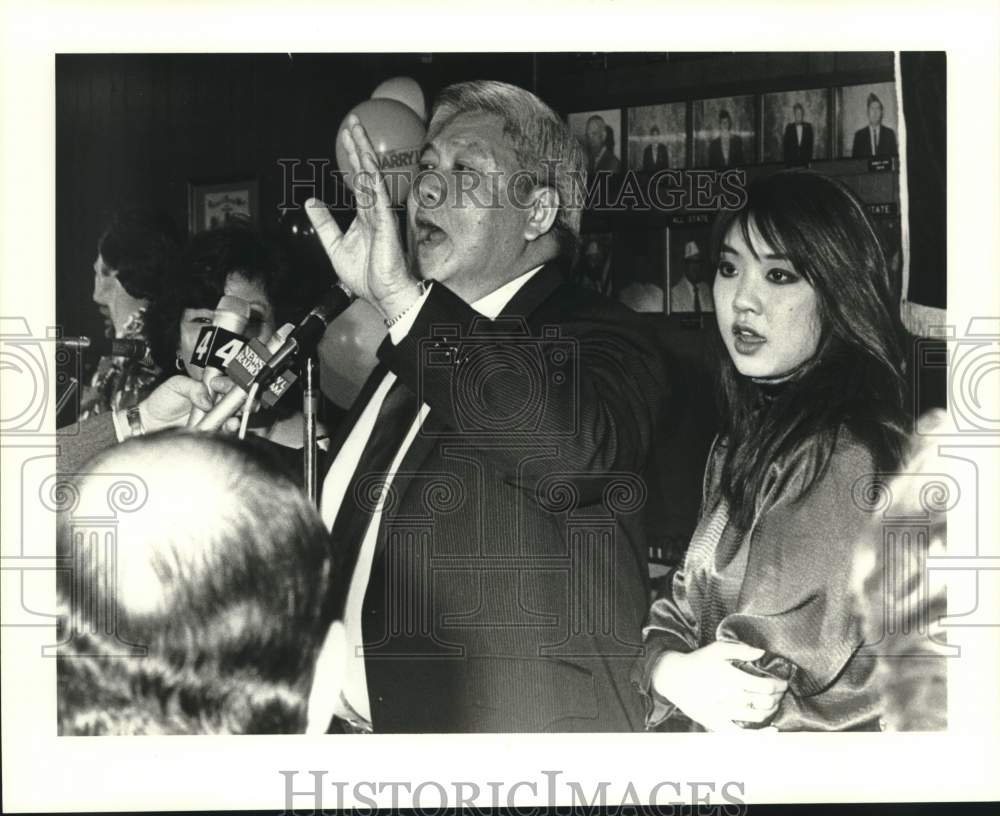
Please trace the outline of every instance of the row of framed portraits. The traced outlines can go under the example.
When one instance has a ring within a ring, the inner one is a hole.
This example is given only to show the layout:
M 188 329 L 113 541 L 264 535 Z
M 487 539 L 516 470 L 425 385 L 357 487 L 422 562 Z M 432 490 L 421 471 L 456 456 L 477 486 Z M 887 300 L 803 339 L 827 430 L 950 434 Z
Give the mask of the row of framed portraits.
M 572 274 L 577 283 L 620 301 L 636 312 L 647 314 L 689 315 L 715 312 L 712 291 L 715 273 L 710 256 L 711 231 L 714 215 L 693 213 L 672 216 L 669 227 L 650 229 L 624 229 L 613 232 L 592 232 L 582 234 L 579 255 Z M 866 206 L 883 247 L 896 289 L 900 287 L 901 239 L 898 205 L 892 202 Z
M 760 163 L 806 164 L 815 161 L 843 158 L 887 158 L 898 154 L 897 126 L 898 118 L 895 81 L 869 84 L 796 90 L 670 102 L 636 107 L 575 112 L 567 115 L 570 128 L 584 146 L 589 171 L 621 172 L 625 170 L 650 173 L 664 169 L 743 166 Z

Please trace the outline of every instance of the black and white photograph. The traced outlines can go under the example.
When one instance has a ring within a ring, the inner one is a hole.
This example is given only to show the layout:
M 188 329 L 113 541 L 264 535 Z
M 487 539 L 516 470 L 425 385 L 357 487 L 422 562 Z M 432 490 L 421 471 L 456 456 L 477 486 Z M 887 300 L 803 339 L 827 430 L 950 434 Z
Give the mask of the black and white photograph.
M 665 32 L 662 54 L 619 46 L 589 53 L 556 26 L 545 46 L 497 18 L 489 38 L 423 37 L 444 15 L 424 10 L 418 27 L 371 8 L 340 18 L 247 5 L 252 39 L 206 13 L 144 17 L 7 10 L 0 137 L 5 217 L 0 220 L 4 633 L 4 812 L 405 809 L 564 806 L 597 800 L 614 808 L 705 804 L 750 812 L 760 803 L 981 800 L 1000 795 L 992 771 L 1000 738 L 993 507 L 997 478 L 999 279 L 990 229 L 997 151 L 975 176 L 946 146 L 974 74 L 984 123 L 997 128 L 996 11 L 955 10 L 938 51 L 873 50 L 838 17 L 827 25 L 840 50 L 792 51 L 819 22 L 789 27 L 782 49 L 746 36 L 762 10 L 636 17 L 630 27 Z M 646 202 L 628 181 L 676 170 Z M 609 33 L 632 13 L 610 7 L 590 30 Z M 608 198 L 590 196 L 583 178 L 622 181 Z M 687 48 L 679 32 L 715 31 L 725 32 Z M 947 195 L 956 181 L 969 185 L 961 205 Z M 969 31 L 983 42 L 958 53 Z
M 698 167 L 724 168 L 756 163 L 756 151 L 755 98 L 752 94 L 739 96 L 696 100 L 692 105 L 694 136 L 694 165 Z
M 698 314 L 714 311 L 712 291 L 713 271 L 710 265 L 710 230 L 704 226 L 671 226 L 668 231 L 668 255 L 669 314 L 691 313 Z
M 615 263 L 615 295 L 618 300 L 636 313 L 664 313 L 666 304 L 665 282 L 666 278 L 666 231 L 662 229 L 641 229 L 617 232 L 615 237 L 617 249 Z
M 789 165 L 807 165 L 812 162 L 829 158 L 828 118 L 829 104 L 829 90 L 818 89 L 764 94 L 763 99 L 763 128 L 762 133 L 764 162 L 782 162 Z
M 613 232 L 595 232 L 593 233 L 582 233 L 580 237 L 580 249 L 573 273 L 573 279 L 578 285 L 598 292 L 606 296 L 614 296 L 613 259 Z
M 687 135 L 687 102 L 678 102 L 629 108 L 627 113 L 628 129 L 628 166 L 633 171 L 650 174 L 672 168 L 682 168 L 686 166 Z
M 189 196 L 188 229 L 192 234 L 238 224 L 255 224 L 258 216 L 258 187 L 256 179 L 222 182 L 189 182 Z
M 568 117 L 569 126 L 573 134 L 584 148 L 588 183 L 592 183 L 593 179 L 599 175 L 617 175 L 622 171 L 621 118 L 621 109 L 607 109 L 570 113 Z
M 873 84 L 848 86 L 838 89 L 840 116 L 840 156 L 852 158 L 890 158 L 898 155 L 898 120 L 896 86 L 893 81 Z

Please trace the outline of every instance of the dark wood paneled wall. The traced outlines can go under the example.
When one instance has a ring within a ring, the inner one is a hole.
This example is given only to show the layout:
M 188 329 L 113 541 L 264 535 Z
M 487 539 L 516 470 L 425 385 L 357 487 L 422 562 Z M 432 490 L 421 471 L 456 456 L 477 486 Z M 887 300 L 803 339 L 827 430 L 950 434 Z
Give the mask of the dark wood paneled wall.
M 56 57 L 56 198 L 57 318 L 69 334 L 99 333 L 102 323 L 91 301 L 97 240 L 116 208 L 154 205 L 171 215 L 183 231 L 187 224 L 187 183 L 192 178 L 259 177 L 262 224 L 275 224 L 283 194 L 283 174 L 279 158 L 333 158 L 334 133 L 342 118 L 383 80 L 396 75 L 414 76 L 430 96 L 450 82 L 473 77 L 496 78 L 531 87 L 533 60 L 529 54 L 468 55 L 61 55 Z

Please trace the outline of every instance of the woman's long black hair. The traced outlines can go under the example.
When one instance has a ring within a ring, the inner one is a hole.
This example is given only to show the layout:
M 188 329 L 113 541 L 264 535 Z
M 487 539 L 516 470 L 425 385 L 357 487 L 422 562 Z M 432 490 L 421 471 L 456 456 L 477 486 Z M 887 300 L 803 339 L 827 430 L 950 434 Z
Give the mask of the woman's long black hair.
M 905 455 L 910 425 L 904 405 L 906 391 L 903 332 L 883 250 L 861 204 L 843 184 L 812 171 L 788 170 L 757 180 L 748 187 L 745 207 L 722 214 L 713 231 L 712 256 L 717 262 L 722 241 L 735 224 L 751 247 L 750 225 L 777 252 L 782 254 L 816 291 L 822 332 L 816 352 L 787 382 L 777 387 L 762 385 L 739 373 L 719 337 L 719 391 L 724 451 L 721 487 L 736 524 L 748 530 L 766 489 L 770 466 L 804 450 L 809 452 L 807 476 L 799 496 L 804 495 L 825 469 L 839 434 L 845 429 L 868 448 L 880 472 L 896 469 Z

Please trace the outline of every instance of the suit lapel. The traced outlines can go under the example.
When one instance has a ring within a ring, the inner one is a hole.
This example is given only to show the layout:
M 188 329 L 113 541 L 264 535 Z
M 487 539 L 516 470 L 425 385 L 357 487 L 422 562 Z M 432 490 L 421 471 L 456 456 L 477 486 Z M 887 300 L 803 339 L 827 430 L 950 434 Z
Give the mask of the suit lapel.
M 415 478 L 431 453 L 444 444 L 460 441 L 461 436 L 448 428 L 431 409 L 403 459 L 393 480 L 394 491 L 400 498 L 400 504 L 403 502 Z M 563 282 L 563 267 L 557 262 L 551 262 L 542 267 L 514 296 L 503 309 L 498 317 L 522 317 L 527 319 Z M 377 540 L 375 558 L 379 557 L 385 543 L 385 536 L 380 534 Z M 381 375 L 375 382 L 381 381 Z
M 518 316 L 527 318 L 563 283 L 563 267 L 560 261 L 553 261 L 546 264 L 517 292 L 500 313 L 500 317 L 511 317 Z
M 379 362 L 369 376 L 348 412 L 339 424 L 336 433 L 331 439 L 327 461 L 324 471 L 324 479 L 333 465 L 343 445 L 378 386 L 388 372 L 388 369 L 383 363 Z

